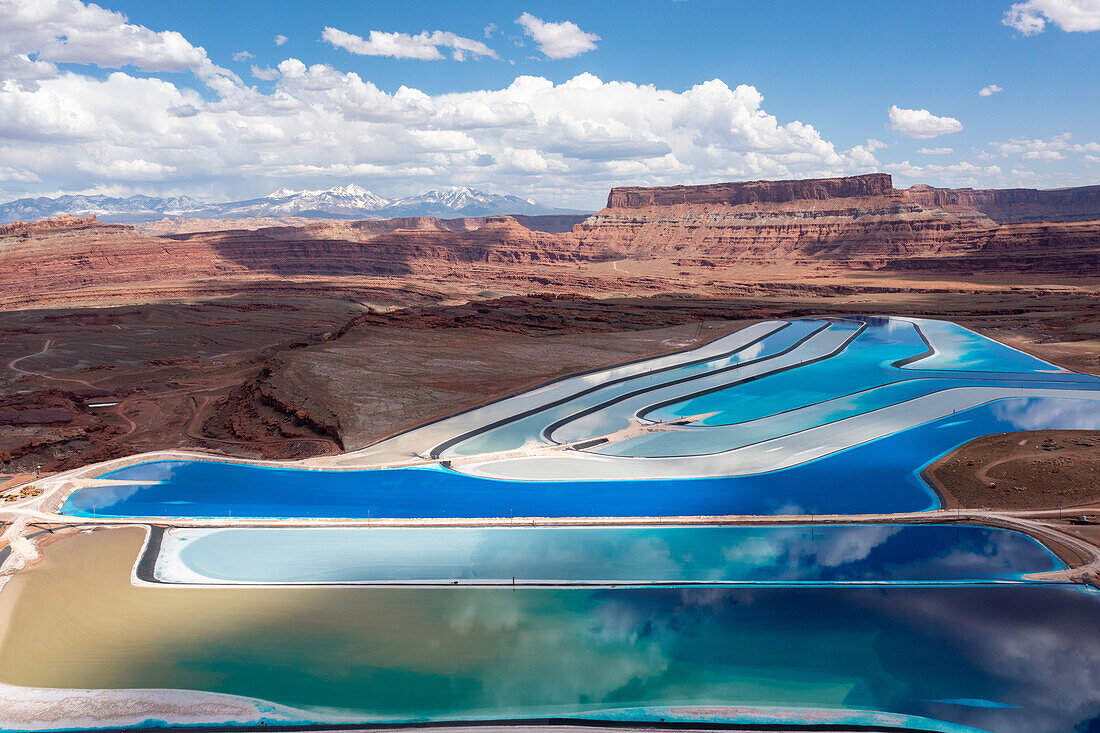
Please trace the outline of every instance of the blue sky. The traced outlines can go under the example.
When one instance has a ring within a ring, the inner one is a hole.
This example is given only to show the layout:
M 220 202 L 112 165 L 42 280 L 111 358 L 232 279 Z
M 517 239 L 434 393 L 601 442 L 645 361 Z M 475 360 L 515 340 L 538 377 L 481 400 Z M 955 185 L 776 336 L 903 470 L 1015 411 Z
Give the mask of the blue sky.
M 264 194 L 279 187 L 324 187 L 354 182 L 391 197 L 451 184 L 531 196 L 546 203 L 589 209 L 599 206 L 611 185 L 697 183 L 725 180 L 841 175 L 878 170 L 894 173 L 897 185 L 1056 187 L 1100 182 L 1100 0 L 873 2 L 749 2 L 706 0 L 631 2 L 277 2 L 106 0 L 101 8 L 70 0 L 0 1 L 0 198 L 63 192 L 184 193 L 215 200 Z

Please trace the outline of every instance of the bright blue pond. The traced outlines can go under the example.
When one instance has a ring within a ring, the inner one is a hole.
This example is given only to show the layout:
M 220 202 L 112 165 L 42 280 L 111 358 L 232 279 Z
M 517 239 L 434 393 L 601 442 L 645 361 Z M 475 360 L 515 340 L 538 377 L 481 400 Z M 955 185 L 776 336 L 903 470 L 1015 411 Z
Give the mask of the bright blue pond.
M 943 353 L 916 361 L 902 368 L 894 364 L 923 353 L 928 349 L 913 324 L 898 320 L 868 319 L 868 326 L 842 353 L 825 360 L 677 402 L 642 413 L 649 419 L 664 421 L 691 415 L 716 413 L 696 422 L 700 425 L 721 425 L 749 421 L 860 392 L 851 399 L 853 410 L 861 412 L 952 386 L 973 385 L 991 386 L 1022 383 L 1035 387 L 1100 388 L 1100 381 L 1091 376 L 1064 372 L 1035 358 L 951 324 L 924 322 L 921 329 L 934 333 L 946 349 Z
M 716 412 L 720 413 L 699 422 L 708 425 L 750 420 L 877 386 L 913 375 L 891 366 L 894 362 L 919 355 L 928 350 L 912 323 L 879 319 L 870 321 L 867 328 L 841 353 L 831 358 L 791 370 L 770 375 L 762 379 L 682 401 L 649 412 L 644 415 L 655 420 L 669 420 L 684 416 Z
M 635 481 L 509 481 L 484 479 L 433 468 L 356 471 L 315 471 L 199 461 L 163 461 L 140 464 L 104 474 L 105 479 L 133 481 L 133 485 L 86 488 L 74 493 L 62 508 L 63 513 L 80 516 L 99 516 L 176 517 L 373 517 L 646 516 L 819 513 L 869 513 L 915 511 L 938 507 L 938 500 L 918 475 L 920 468 L 943 453 L 978 436 L 1025 429 L 1100 429 L 1100 412 L 1091 401 L 1020 398 L 994 402 L 789 469 L 744 477 Z
M 608 455 L 657 457 L 668 456 L 703 455 L 720 450 L 728 450 L 793 433 L 912 400 L 954 387 L 1004 387 L 1004 380 L 974 379 L 962 383 L 958 380 L 938 378 L 922 378 L 887 383 L 883 386 L 824 401 L 810 401 L 805 409 L 780 410 L 764 407 L 764 414 L 754 414 L 752 405 L 736 401 L 726 406 L 712 404 L 715 414 L 697 421 L 685 430 L 643 435 L 628 440 L 609 443 L 592 448 L 593 452 Z M 1027 388 L 1087 390 L 1100 390 L 1100 381 L 1090 377 L 1091 381 L 1014 381 L 1012 386 L 1022 385 Z M 675 418 L 667 415 L 648 415 L 662 420 Z M 689 407 L 702 410 L 702 405 L 696 404 Z M 720 393 L 716 393 L 719 400 L 724 401 Z
M 939 583 L 1021 579 L 1024 574 L 1064 569 L 1064 565 L 1036 541 L 1017 533 L 980 526 L 848 526 L 720 527 L 472 528 L 350 528 L 344 527 L 213 529 L 171 529 L 162 539 L 154 576 L 163 582 L 298 583 L 508 581 L 562 583 L 610 582 L 621 583 L 734 582 L 766 583 L 910 581 Z

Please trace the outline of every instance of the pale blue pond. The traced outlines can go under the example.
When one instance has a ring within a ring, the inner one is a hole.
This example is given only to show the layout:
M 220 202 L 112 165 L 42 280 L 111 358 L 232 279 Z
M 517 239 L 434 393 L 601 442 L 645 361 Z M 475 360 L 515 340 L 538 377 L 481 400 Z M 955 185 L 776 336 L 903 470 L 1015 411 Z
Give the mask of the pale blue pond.
M 927 347 L 912 323 L 882 319 L 868 321 L 867 326 L 840 355 L 796 369 L 773 374 L 752 382 L 663 405 L 654 405 L 642 415 L 652 420 L 668 420 L 690 415 L 719 413 L 701 420 L 700 424 L 725 424 L 735 421 L 747 421 L 879 386 L 894 381 L 913 377 L 893 365 L 897 362 L 927 352 Z
M 1070 373 L 957 326 L 933 321 L 921 321 L 921 330 L 935 332 L 949 350 L 900 367 L 898 363 L 928 351 L 915 325 L 905 321 L 867 318 L 868 326 L 841 354 L 827 360 L 767 376 L 754 381 L 663 404 L 658 403 L 641 413 L 641 417 L 662 422 L 695 415 L 708 415 L 695 423 L 699 425 L 722 425 L 746 422 L 833 400 L 836 411 L 814 418 L 822 422 L 902 401 L 950 387 L 967 385 L 1084 388 L 1100 389 L 1100 380 L 1088 375 Z
M 961 383 L 957 380 L 926 378 L 900 381 L 826 401 L 810 403 L 806 408 L 776 411 L 766 408 L 767 417 L 753 415 L 753 406 L 744 404 L 737 398 L 728 400 L 718 393 L 713 403 L 714 414 L 677 430 L 645 435 L 592 447 L 590 451 L 606 455 L 654 457 L 700 455 L 730 450 L 861 415 L 947 390 L 969 386 L 1002 387 L 1004 382 L 981 379 Z M 1077 382 L 1026 381 L 1014 380 L 1009 392 L 1022 392 L 1028 388 L 1087 390 L 1095 391 L 1100 398 L 1100 380 Z M 1055 404 L 1059 398 L 1036 399 L 1027 410 L 1037 414 Z M 1083 412 L 1100 411 L 1100 404 L 1087 407 L 1088 403 L 1078 402 Z M 655 419 L 676 419 L 667 414 L 646 415 Z M 702 405 L 685 403 L 686 414 Z M 1094 424 L 1085 419 L 1085 427 Z M 1059 424 L 1051 423 L 1050 428 L 1056 428 Z
M 928 339 L 936 346 L 937 354 L 905 366 L 910 369 L 933 370 L 1013 372 L 1057 372 L 1065 370 L 1025 353 L 947 321 L 921 320 L 920 327 Z
M 716 389 L 732 389 L 779 374 L 800 371 L 819 361 L 841 358 L 846 351 L 846 346 L 866 330 L 866 325 L 854 319 L 829 321 L 826 329 L 818 330 L 794 347 L 763 357 L 692 378 L 678 378 L 674 372 L 664 384 L 617 395 L 599 404 L 576 410 L 555 421 L 546 420 L 546 426 L 539 435 L 543 440 L 559 443 L 572 442 L 606 434 L 629 426 L 631 418 L 637 414 L 644 414 L 652 405 L 680 399 L 686 393 L 710 392 Z
M 522 416 L 447 442 L 442 455 L 455 456 L 517 448 L 525 444 L 580 441 L 626 428 L 632 416 L 656 422 L 695 418 L 688 432 L 632 439 L 591 449 L 598 453 L 637 457 L 691 455 L 727 450 L 956 387 L 979 386 L 1026 390 L 1077 389 L 1100 390 L 1100 381 L 1089 375 L 1070 373 L 950 323 L 869 317 L 830 320 L 797 320 L 732 356 L 615 381 L 591 389 L 574 399 L 530 410 Z M 840 350 L 823 358 L 813 345 L 830 339 Z M 743 424 L 744 430 L 703 432 L 697 428 Z M 936 335 L 936 352 L 932 351 L 917 326 Z
M 1010 531 L 972 526 L 896 525 L 751 527 L 359 528 L 320 527 L 300 528 L 170 529 L 162 537 L 153 577 L 166 583 L 474 583 L 617 584 L 911 582 L 927 583 L 1021 581 L 1026 574 L 1064 569 L 1064 565 L 1034 540 Z
M 539 439 L 545 426 L 591 408 L 624 399 L 628 395 L 646 393 L 668 388 L 669 384 L 697 383 L 705 377 L 716 378 L 722 375 L 731 375 L 746 365 L 763 362 L 788 351 L 812 336 L 828 329 L 852 331 L 860 326 L 852 320 L 834 323 L 818 320 L 807 319 L 794 321 L 764 338 L 723 356 L 701 362 L 660 369 L 595 385 L 562 404 L 551 405 L 465 439 L 443 454 L 456 456 L 515 449 L 530 441 Z

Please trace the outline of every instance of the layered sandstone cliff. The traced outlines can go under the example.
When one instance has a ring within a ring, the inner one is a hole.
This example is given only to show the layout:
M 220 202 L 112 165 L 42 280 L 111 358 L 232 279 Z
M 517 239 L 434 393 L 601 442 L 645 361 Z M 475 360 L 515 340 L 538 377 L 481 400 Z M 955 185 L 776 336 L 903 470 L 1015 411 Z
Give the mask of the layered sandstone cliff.
M 957 275 L 965 275 L 983 272 L 1015 273 L 1024 276 L 1021 282 L 1027 283 L 1028 273 L 1055 273 L 1077 279 L 1100 277 L 1100 219 L 1075 222 L 1026 222 L 997 225 L 983 234 L 980 248 L 968 253 L 947 252 L 918 254 L 910 257 L 894 259 L 885 264 L 885 269 L 894 271 L 933 272 Z
M 916 185 L 905 191 L 907 199 L 927 208 L 974 210 L 981 212 L 997 223 L 1048 222 L 1079 221 L 1100 219 L 1100 185 L 1047 190 L 1027 189 L 1008 189 L 992 190 L 970 189 L 947 189 Z
M 624 187 L 611 189 L 606 208 L 615 209 L 688 204 L 737 206 L 751 204 L 770 204 L 797 201 L 858 197 L 862 198 L 901 195 L 892 187 L 892 177 L 888 174 L 875 173 L 841 178 L 738 182 L 702 185 L 652 188 Z
M 374 292 L 412 294 L 413 299 L 440 299 L 455 282 L 467 291 L 488 288 L 564 293 L 605 291 L 608 284 L 619 292 L 667 291 L 698 287 L 701 282 L 681 279 L 688 270 L 713 273 L 710 284 L 736 283 L 757 267 L 809 268 L 816 272 L 877 269 L 963 274 L 982 271 L 1018 271 L 1100 277 L 1100 215 L 1090 214 L 1100 187 L 1031 192 L 893 188 L 889 175 L 874 174 L 846 178 L 612 190 L 607 207 L 564 233 L 536 231 L 509 217 L 443 220 L 421 217 L 380 221 L 312 221 L 303 225 L 201 232 L 158 237 L 144 236 L 132 227 L 72 217 L 0 227 L 0 305 L 12 307 L 81 301 L 206 295 L 297 288 L 312 292 L 340 292 L 371 301 Z M 651 263 L 637 268 L 602 265 L 609 260 L 643 260 Z
M 33 222 L 24 222 L 18 221 L 0 226 L 0 236 L 11 239 L 24 238 L 24 239 L 50 232 L 70 232 L 81 231 L 96 228 L 110 228 L 116 225 L 107 225 L 99 223 L 95 215 L 84 217 L 76 217 L 69 215 L 63 215 L 55 219 L 50 219 Z
M 256 271 L 281 275 L 388 275 L 427 274 L 440 265 L 493 264 L 546 264 L 567 261 L 600 259 L 601 254 L 595 247 L 578 243 L 572 236 L 530 231 L 509 216 L 488 217 L 482 223 L 459 220 L 446 220 L 454 229 L 441 227 L 439 220 L 411 220 L 367 221 L 245 231 L 216 232 L 163 238 L 185 247 L 209 247 L 220 260 Z
M 684 264 L 709 264 L 726 267 L 740 264 L 821 263 L 850 268 L 880 268 L 917 258 L 926 264 L 978 255 L 995 249 L 1002 252 L 1027 251 L 1031 266 L 1069 267 L 1071 263 L 1057 260 L 1072 250 L 1074 262 L 1080 261 L 1078 249 L 1100 247 L 1100 187 L 1051 191 L 984 191 L 923 188 L 895 189 L 888 173 L 852 177 L 796 181 L 766 181 L 658 188 L 615 188 L 610 193 L 607 207 L 573 230 L 581 241 L 626 256 L 665 256 Z M 1051 225 L 1043 228 L 1041 247 L 1032 229 L 1006 227 L 1004 223 L 1081 220 L 1083 227 Z
M 326 232 L 325 236 L 350 234 L 353 239 L 400 229 L 435 229 L 451 231 L 470 231 L 485 223 L 487 217 L 464 217 L 449 219 L 422 216 L 378 220 L 356 221 L 341 219 L 324 219 L 297 217 L 257 217 L 226 219 L 206 219 L 186 217 L 165 218 L 158 221 L 133 224 L 140 234 L 152 236 L 164 236 L 236 230 L 270 230 L 281 228 L 299 231 L 305 236 L 314 236 Z M 551 233 L 567 232 L 575 225 L 585 219 L 587 215 L 561 214 L 543 215 L 514 215 L 513 218 L 527 229 Z
M 903 201 L 928 210 L 948 210 L 967 214 L 979 213 L 998 223 L 1079 221 L 1100 218 L 1100 185 L 1057 189 L 946 189 L 917 184 L 908 189 L 895 189 L 890 174 L 875 173 L 840 178 L 739 182 L 650 188 L 624 187 L 611 189 L 606 209 L 626 209 L 687 204 L 729 206 L 781 204 L 852 198 Z
M 0 229 L 0 304 L 8 307 L 79 300 L 146 299 L 153 297 L 219 294 L 275 288 L 286 289 L 299 282 L 332 283 L 334 292 L 344 285 L 360 292 L 362 287 L 404 288 L 409 279 L 477 280 L 476 268 L 543 267 L 558 263 L 600 260 L 602 253 L 568 235 L 530 231 L 510 217 L 441 221 L 427 218 L 355 222 L 312 222 L 304 226 L 207 232 L 161 237 L 144 236 L 130 226 L 69 217 L 30 224 L 13 224 Z M 507 272 L 508 278 L 524 279 L 523 272 Z
M 246 273 L 248 266 L 220 256 L 216 249 L 202 241 L 180 244 L 138 234 L 132 226 L 97 222 L 94 216 L 80 219 L 65 217 L 28 224 L 14 223 L 0 228 L 0 303 L 15 305 L 62 302 L 73 293 L 111 292 L 118 286 L 128 286 L 135 292 L 166 283 L 223 278 Z
M 978 211 L 930 210 L 908 199 L 903 192 L 893 189 L 889 174 L 874 174 L 852 178 L 767 182 L 653 189 L 612 189 L 609 206 L 573 230 L 584 242 L 598 243 L 627 255 L 663 253 L 687 261 L 704 261 L 726 265 L 749 261 L 766 264 L 780 262 L 822 260 L 845 266 L 875 266 L 890 258 L 950 250 L 956 252 L 973 251 L 981 246 L 981 234 L 993 223 Z

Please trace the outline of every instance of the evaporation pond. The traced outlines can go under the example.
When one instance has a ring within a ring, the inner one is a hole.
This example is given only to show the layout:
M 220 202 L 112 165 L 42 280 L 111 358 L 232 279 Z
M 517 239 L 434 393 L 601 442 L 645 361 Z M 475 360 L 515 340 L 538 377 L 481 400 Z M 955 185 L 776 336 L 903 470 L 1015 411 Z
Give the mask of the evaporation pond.
M 12 578 L 0 599 L 0 683 L 71 689 L 184 689 L 244 695 L 358 723 L 557 717 L 595 710 L 721 705 L 733 722 L 748 709 L 788 707 L 793 722 L 812 723 L 817 709 L 858 716 L 862 711 L 881 711 L 972 726 L 981 730 L 1050 733 L 1091 730 L 1100 711 L 1100 637 L 1100 596 L 1065 584 L 826 586 L 755 586 L 631 588 L 545 588 L 215 587 L 134 586 L 129 575 L 142 544 L 143 531 L 131 528 L 72 535 L 48 546 L 40 563 Z M 917 725 L 919 730 L 947 730 L 943 725 Z
M 906 581 L 916 582 L 1018 580 L 1025 574 L 1061 569 L 1065 566 L 1039 544 L 1022 534 L 992 528 L 919 525 L 801 525 L 781 527 L 408 528 L 173 528 L 162 535 L 153 577 L 161 582 L 211 584 L 284 583 L 425 583 L 476 582 L 613 583 L 741 582 L 756 583 Z

